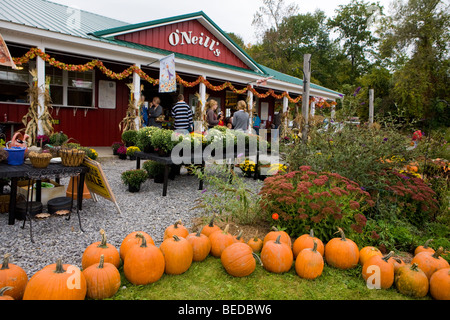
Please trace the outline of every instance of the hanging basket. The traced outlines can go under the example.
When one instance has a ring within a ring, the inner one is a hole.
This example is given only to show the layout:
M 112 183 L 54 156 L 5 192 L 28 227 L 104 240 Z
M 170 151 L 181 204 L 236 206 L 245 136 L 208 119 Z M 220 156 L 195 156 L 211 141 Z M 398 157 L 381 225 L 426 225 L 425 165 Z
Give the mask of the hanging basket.
M 80 167 L 83 162 L 86 155 L 86 152 L 81 150 L 73 149 L 63 149 L 59 151 L 59 152 L 63 166 L 70 167 Z

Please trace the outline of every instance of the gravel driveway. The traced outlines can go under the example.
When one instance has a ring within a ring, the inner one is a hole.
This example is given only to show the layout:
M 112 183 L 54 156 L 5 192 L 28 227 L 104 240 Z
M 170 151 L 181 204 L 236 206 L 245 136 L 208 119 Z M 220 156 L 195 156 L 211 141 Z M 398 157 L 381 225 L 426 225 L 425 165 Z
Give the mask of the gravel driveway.
M 162 185 L 149 181 L 142 186 L 140 193 L 132 194 L 128 192 L 120 177 L 122 172 L 135 168 L 136 163 L 131 161 L 112 160 L 101 164 L 123 214 L 119 215 L 113 203 L 101 198 L 97 203 L 92 200 L 84 200 L 81 215 L 82 225 L 85 232 L 80 231 L 78 219 L 75 210 L 70 221 L 66 221 L 65 217 L 52 217 L 43 221 L 33 220 L 33 229 L 34 245 L 30 240 L 30 226 L 28 221 L 24 229 L 20 228 L 24 222 L 19 221 L 13 226 L 8 226 L 8 214 L 0 214 L 0 253 L 1 257 L 8 253 L 12 254 L 11 263 L 21 266 L 30 277 L 37 271 L 50 264 L 55 263 L 58 258 L 63 258 L 63 263 L 72 264 L 81 267 L 82 254 L 87 246 L 101 239 L 99 232 L 101 228 L 106 231 L 108 242 L 119 248 L 121 243 L 125 236 L 134 231 L 144 231 L 150 234 L 158 246 L 162 241 L 164 231 L 166 227 L 181 219 L 189 229 L 191 221 L 200 212 L 190 211 L 196 199 L 200 197 L 201 193 L 198 189 L 198 178 L 183 174 L 174 181 L 169 181 L 168 196 L 162 198 Z M 68 185 L 68 179 L 64 179 L 61 184 Z

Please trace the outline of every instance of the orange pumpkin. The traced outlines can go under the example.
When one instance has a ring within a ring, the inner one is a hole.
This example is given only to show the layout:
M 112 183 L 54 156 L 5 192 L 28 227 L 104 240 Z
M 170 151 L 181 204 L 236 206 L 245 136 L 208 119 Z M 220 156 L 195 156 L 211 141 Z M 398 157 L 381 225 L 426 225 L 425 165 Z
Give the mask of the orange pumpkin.
M 219 259 L 223 251 L 227 247 L 234 243 L 234 237 L 228 232 L 229 230 L 229 226 L 228 224 L 224 230 L 225 231 L 217 231 L 211 234 L 209 238 L 210 238 L 211 244 L 211 255 Z
M 389 262 L 393 264 L 394 268 L 394 273 L 397 273 L 400 268 L 407 265 L 406 264 L 402 259 L 392 257 L 392 258 L 389 259 Z
M 221 231 L 221 228 L 214 224 L 214 221 L 216 217 L 214 214 L 209 224 L 204 227 L 202 231 L 202 234 L 206 235 L 208 237 L 213 233 L 217 231 Z
M 440 256 L 444 251 L 444 250 L 441 246 L 434 254 L 430 252 L 422 252 L 415 256 L 412 261 L 412 264 L 416 263 L 423 272 L 427 275 L 429 280 L 433 274 L 437 271 L 441 269 L 449 268 L 450 267 L 448 262 Z
M 150 235 L 144 232 L 140 231 L 138 232 L 134 232 L 126 236 L 122 242 L 120 248 L 120 256 L 123 262 L 125 259 L 125 257 L 131 248 L 135 246 L 140 246 L 142 243 L 142 237 L 141 237 L 137 235 L 141 235 L 145 238 L 148 245 L 155 245 L 154 241 Z
M 238 235 L 234 237 L 234 242 L 237 243 L 245 243 L 245 241 L 243 237 L 243 231 L 241 231 Z
M 393 256 L 394 252 L 390 252 L 385 258 L 381 256 L 376 254 L 369 257 L 363 265 L 362 274 L 363 277 L 366 282 L 370 280 L 368 279 L 376 272 L 371 268 L 377 267 L 379 271 L 380 279 L 380 289 L 387 289 L 391 288 L 394 282 L 394 265 L 388 261 Z
M 360 255 L 359 262 L 362 267 L 368 259 L 375 255 L 382 257 L 383 255 L 381 251 L 377 248 L 370 246 L 369 246 L 360 250 Z
M 269 241 L 273 241 L 277 239 L 279 235 L 280 237 L 281 235 L 281 240 L 279 240 L 289 246 L 289 248 L 292 248 L 292 241 L 289 235 L 285 231 L 281 231 L 279 230 L 275 227 L 273 227 L 272 231 L 268 233 L 265 237 L 263 241 L 263 246 Z
M 119 272 L 114 265 L 109 263 L 105 263 L 104 255 L 102 255 L 99 263 L 93 265 L 84 270 L 83 273 L 86 279 L 87 287 L 87 297 L 91 299 L 101 300 L 113 297 L 118 291 L 120 287 L 121 283 L 121 277 Z
M 7 295 L 10 296 L 15 300 L 21 300 L 23 296 L 26 286 L 28 282 L 28 277 L 25 271 L 20 267 L 14 264 L 9 263 L 11 255 L 8 254 L 4 256 L 2 267 L 0 269 L 0 288 L 7 287 L 11 287 Z
M 293 253 L 291 247 L 281 241 L 282 235 L 279 235 L 276 240 L 268 240 L 264 246 L 261 252 L 261 259 L 263 266 L 267 271 L 279 274 L 287 272 L 292 268 L 294 258 L 293 257 Z
M 344 270 L 351 269 L 357 266 L 359 261 L 359 251 L 358 247 L 355 242 L 349 239 L 346 239 L 344 231 L 339 227 L 340 238 L 335 238 L 329 241 L 325 247 L 325 257 L 326 261 L 329 265 L 334 267 L 340 269 Z
M 163 276 L 165 268 L 165 261 L 164 256 L 161 250 L 152 244 L 148 245 L 145 236 L 140 235 L 142 243 L 140 246 L 135 246 L 130 249 L 125 258 L 123 269 L 125 276 L 129 282 L 135 285 L 148 285 L 157 282 Z
M 0 300 L 15 300 L 12 296 L 8 295 L 5 295 L 6 290 L 7 291 L 10 291 L 14 288 L 10 287 L 5 287 L 0 289 Z
M 310 234 L 306 234 L 301 236 L 297 239 L 294 241 L 293 248 L 294 259 L 297 259 L 298 254 L 305 249 L 312 249 L 314 246 L 315 242 L 317 246 L 317 250 L 323 257 L 324 253 L 324 245 L 322 241 L 318 238 L 314 236 L 314 232 L 311 228 Z
M 312 280 L 320 277 L 323 271 L 324 267 L 324 260 L 322 254 L 318 250 L 318 244 L 315 240 L 312 248 L 307 248 L 301 251 L 298 255 L 295 262 L 295 268 L 297 275 L 304 279 Z
M 201 231 L 197 232 L 199 233 L 193 233 L 191 234 L 186 238 L 190 243 L 193 249 L 193 261 L 195 262 L 199 262 L 203 261 L 207 258 L 210 253 L 211 249 L 211 242 L 209 238 L 205 235 L 201 233 Z
M 45 267 L 33 275 L 27 284 L 23 298 L 23 300 L 85 300 L 87 289 L 86 279 L 80 269 L 73 265 L 63 264 L 61 260 L 58 260 L 57 263 Z
M 227 247 L 223 252 L 221 256 L 221 262 L 227 273 L 235 277 L 244 277 L 248 276 L 254 272 L 256 267 L 256 262 L 254 256 L 253 250 L 246 243 L 237 242 Z
M 165 273 L 171 275 L 180 275 L 184 273 L 189 269 L 192 264 L 193 260 L 193 250 L 192 246 L 188 240 L 184 238 L 175 235 L 171 238 L 167 239 L 161 244 L 160 248 L 164 255 L 165 261 Z
M 258 239 L 257 234 L 255 237 L 249 240 L 247 244 L 251 247 L 254 253 L 260 253 L 262 249 L 263 245 L 263 241 L 259 238 Z
M 395 278 L 395 285 L 398 291 L 402 294 L 419 298 L 425 297 L 428 293 L 429 289 L 429 282 L 427 277 L 423 271 L 419 269 L 418 265 L 415 263 L 412 265 L 407 265 L 400 268 Z
M 446 268 L 438 271 L 433 274 L 430 280 L 430 293 L 432 297 L 436 300 L 446 300 L 446 301 L 450 300 L 450 268 Z
M 104 255 L 105 259 L 105 262 L 113 264 L 117 268 L 119 268 L 121 263 L 119 251 L 112 245 L 107 243 L 107 239 L 106 234 L 104 230 L 100 230 L 100 235 L 101 233 L 102 238 L 101 242 L 97 242 L 92 244 L 86 248 L 82 256 L 82 266 L 83 270 L 87 269 L 90 266 L 96 264 L 100 261 L 101 256 Z
M 415 256 L 420 253 L 423 252 L 429 252 L 433 254 L 435 253 L 435 250 L 433 248 L 429 247 L 430 243 L 434 240 L 432 239 L 428 240 L 427 240 L 423 246 L 418 246 L 415 251 L 414 254 Z
M 164 235 L 164 240 L 168 239 L 172 239 L 174 235 L 178 236 L 179 237 L 186 238 L 189 234 L 189 232 L 187 228 L 183 226 L 182 221 L 178 221 L 173 225 L 166 228 Z

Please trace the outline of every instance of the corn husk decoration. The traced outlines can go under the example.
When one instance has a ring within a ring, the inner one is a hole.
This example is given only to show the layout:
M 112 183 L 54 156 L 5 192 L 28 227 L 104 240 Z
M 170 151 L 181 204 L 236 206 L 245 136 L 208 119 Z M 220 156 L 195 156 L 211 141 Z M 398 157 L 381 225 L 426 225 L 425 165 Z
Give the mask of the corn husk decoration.
M 25 127 L 25 134 L 29 136 L 27 143 L 31 145 L 35 144 L 38 132 L 38 126 L 40 120 L 41 122 L 44 133 L 49 136 L 54 132 L 52 124 L 52 118 L 49 110 L 51 109 L 51 99 L 49 89 L 50 77 L 46 77 L 46 87 L 43 91 L 38 87 L 38 83 L 37 70 L 33 68 L 30 73 L 33 79 L 33 83 L 26 92 L 29 94 L 30 102 L 30 106 L 27 114 L 22 118 L 22 122 Z M 43 112 L 40 118 L 39 116 L 39 110 L 41 107 L 39 100 L 41 93 L 44 97 L 44 101 Z
M 208 128 L 207 116 L 207 112 L 206 108 L 203 108 L 203 103 L 201 97 L 201 96 L 198 92 L 197 94 L 196 92 L 195 97 L 197 97 L 198 101 L 194 116 L 194 122 L 202 122 L 203 126 L 203 128 Z M 210 95 L 206 93 L 205 97 L 205 101 L 207 101 L 208 100 Z
M 135 98 L 133 90 L 134 90 L 134 86 L 132 83 L 127 85 L 131 92 L 127 111 L 126 116 L 119 124 L 119 128 L 122 132 L 131 131 L 137 131 L 136 123 L 136 119 L 139 119 L 139 126 L 143 125 L 142 124 L 142 120 L 140 114 L 140 109 L 143 103 L 142 99 L 138 101 Z M 144 89 L 144 86 L 141 84 L 141 93 Z

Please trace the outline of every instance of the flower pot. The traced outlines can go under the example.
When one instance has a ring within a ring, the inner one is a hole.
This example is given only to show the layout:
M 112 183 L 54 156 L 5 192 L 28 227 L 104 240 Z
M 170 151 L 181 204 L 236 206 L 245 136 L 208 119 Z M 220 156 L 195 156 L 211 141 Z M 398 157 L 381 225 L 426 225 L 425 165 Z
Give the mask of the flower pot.
M 129 185 L 128 189 L 130 193 L 136 193 L 140 192 L 140 187 L 141 187 L 140 185 L 136 187 L 137 186 L 133 186 Z
M 119 159 L 122 160 L 127 160 L 127 155 L 125 154 L 119 154 Z
M 149 146 L 145 146 L 144 151 L 144 153 L 154 153 L 155 151 L 154 147 L 150 145 Z
M 154 177 L 154 182 L 158 184 L 160 184 L 164 183 L 164 175 L 160 174 L 162 175 L 158 175 Z
M 129 156 L 129 160 L 134 161 L 137 159 L 136 156 Z

